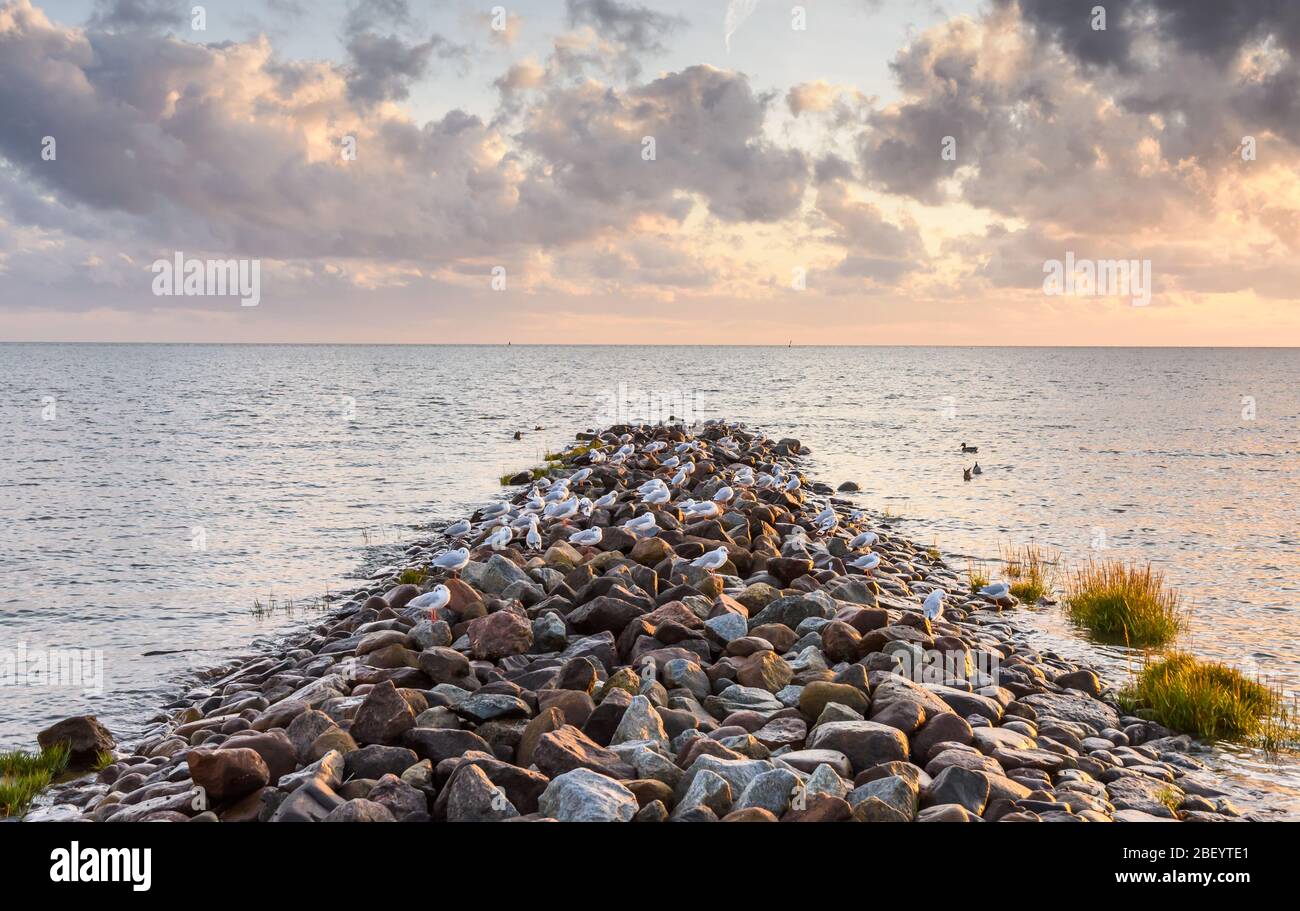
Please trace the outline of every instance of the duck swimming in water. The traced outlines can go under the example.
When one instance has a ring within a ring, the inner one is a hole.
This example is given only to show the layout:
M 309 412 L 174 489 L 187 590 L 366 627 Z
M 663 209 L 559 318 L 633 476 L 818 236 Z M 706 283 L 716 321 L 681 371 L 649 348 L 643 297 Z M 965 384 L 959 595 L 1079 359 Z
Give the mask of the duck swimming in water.
M 978 452 L 978 446 L 969 446 L 964 442 L 962 442 L 960 451 L 963 453 L 974 453 Z
M 981 475 L 983 472 L 977 461 L 972 468 L 972 475 Z
M 968 468 L 963 468 L 963 481 L 972 481 L 972 469 Z

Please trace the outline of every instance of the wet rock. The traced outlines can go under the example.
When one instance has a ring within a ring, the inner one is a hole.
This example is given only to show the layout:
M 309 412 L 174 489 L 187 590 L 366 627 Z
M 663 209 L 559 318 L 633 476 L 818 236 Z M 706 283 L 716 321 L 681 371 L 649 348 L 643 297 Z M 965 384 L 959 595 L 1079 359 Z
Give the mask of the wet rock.
M 92 768 L 97 765 L 101 754 L 112 752 L 116 745 L 112 736 L 94 715 L 81 715 L 64 719 L 39 732 L 37 736 L 38 745 L 44 750 L 61 743 L 66 744 L 69 750 L 68 768 L 75 770 Z

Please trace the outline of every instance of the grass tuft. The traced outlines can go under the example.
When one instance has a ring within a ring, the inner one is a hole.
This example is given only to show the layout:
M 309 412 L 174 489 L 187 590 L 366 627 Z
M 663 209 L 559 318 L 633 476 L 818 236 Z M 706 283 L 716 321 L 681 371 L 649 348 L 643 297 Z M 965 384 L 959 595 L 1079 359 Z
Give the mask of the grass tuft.
M 1184 628 L 1186 619 L 1179 595 L 1166 585 L 1163 573 L 1150 567 L 1113 561 L 1098 564 L 1091 562 L 1073 574 L 1065 604 L 1067 614 L 1073 623 L 1088 630 L 1098 639 L 1140 647 L 1158 646 L 1171 641 Z
M 1021 547 L 1004 551 L 1002 557 L 1005 567 L 1004 572 L 1010 587 L 1010 593 L 1022 602 L 1035 603 L 1052 592 L 1052 577 L 1058 554 L 1031 543 Z
M 1257 681 L 1249 679 L 1236 669 L 1220 663 L 1200 660 L 1184 653 L 1174 653 L 1147 665 L 1123 694 L 1123 704 L 1132 706 L 1166 727 L 1191 734 L 1204 740 L 1247 741 L 1266 732 L 1270 719 L 1275 719 L 1281 707 L 1277 692 Z
M 36 753 L 17 751 L 0 753 L 0 816 L 19 816 L 25 813 L 31 802 L 55 777 L 66 769 L 70 757 L 67 743 L 61 743 Z
M 977 568 L 973 563 L 968 563 L 968 568 L 967 572 L 970 589 L 973 593 L 990 584 L 990 576 L 989 578 L 987 567 L 982 564 Z
M 399 576 L 397 580 L 398 584 L 406 584 L 421 585 L 425 580 L 427 575 L 425 570 L 412 567 L 404 570 Z

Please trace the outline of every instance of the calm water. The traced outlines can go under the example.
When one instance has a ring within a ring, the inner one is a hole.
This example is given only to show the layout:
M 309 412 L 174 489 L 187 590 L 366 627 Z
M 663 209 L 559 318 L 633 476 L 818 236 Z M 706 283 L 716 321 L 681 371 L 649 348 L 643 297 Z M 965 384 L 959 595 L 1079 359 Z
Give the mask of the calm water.
M 252 605 L 306 601 L 357 583 L 420 534 L 418 528 L 454 518 L 498 492 L 500 474 L 539 463 L 544 452 L 622 411 L 633 419 L 662 404 L 665 412 L 742 420 L 776 435 L 798 436 L 813 450 L 813 473 L 825 482 L 857 481 L 862 505 L 900 514 L 902 531 L 964 561 L 996 559 L 1000 546 L 1033 540 L 1060 549 L 1067 563 L 1097 555 L 1154 561 L 1191 597 L 1196 619 L 1185 644 L 1195 652 L 1250 667 L 1300 690 L 1300 521 L 1300 350 L 153 346 L 0 344 L 0 650 L 74 648 L 103 651 L 104 692 L 33 685 L 0 687 L 0 746 L 29 746 L 38 727 L 65 714 L 93 710 L 123 739 L 139 728 L 177 679 L 305 621 L 303 610 L 258 617 Z M 1050 609 L 1032 618 L 1047 643 L 1124 669 L 1125 655 L 1086 644 Z M 1243 753 L 1231 767 L 1256 783 L 1300 790 L 1297 772 Z M 962 441 L 977 445 L 984 475 L 963 483 Z

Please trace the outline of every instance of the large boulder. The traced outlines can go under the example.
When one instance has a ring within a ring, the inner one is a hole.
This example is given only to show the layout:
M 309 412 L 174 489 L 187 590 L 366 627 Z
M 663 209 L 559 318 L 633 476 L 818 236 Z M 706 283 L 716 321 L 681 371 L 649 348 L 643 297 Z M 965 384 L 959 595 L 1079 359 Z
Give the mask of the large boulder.
M 92 768 L 98 764 L 100 754 L 112 752 L 116 745 L 112 735 L 92 714 L 66 718 L 39 732 L 37 738 L 39 746 L 44 750 L 61 743 L 66 744 L 69 750 L 69 768 L 76 770 Z

